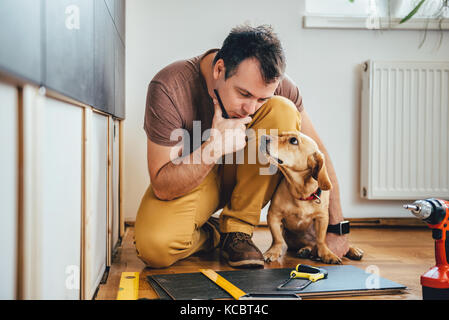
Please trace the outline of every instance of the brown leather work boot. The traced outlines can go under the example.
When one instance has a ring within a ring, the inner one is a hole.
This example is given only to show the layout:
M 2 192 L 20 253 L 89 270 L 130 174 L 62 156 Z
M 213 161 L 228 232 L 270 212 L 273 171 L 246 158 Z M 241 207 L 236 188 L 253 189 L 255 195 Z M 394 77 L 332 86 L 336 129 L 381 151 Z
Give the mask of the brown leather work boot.
M 230 266 L 238 268 L 259 268 L 264 266 L 264 258 L 262 253 L 252 241 L 251 236 L 245 233 L 239 232 L 233 232 L 229 233 L 222 234 L 221 254 Z

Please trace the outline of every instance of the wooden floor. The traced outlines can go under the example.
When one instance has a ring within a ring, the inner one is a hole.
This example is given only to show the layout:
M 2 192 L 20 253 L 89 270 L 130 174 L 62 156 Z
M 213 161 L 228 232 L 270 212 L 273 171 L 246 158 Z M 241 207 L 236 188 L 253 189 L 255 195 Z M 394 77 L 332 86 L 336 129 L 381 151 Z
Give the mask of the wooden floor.
M 353 227 L 349 236 L 349 241 L 364 250 L 365 254 L 361 261 L 352 261 L 344 258 L 342 263 L 352 265 L 364 269 L 372 265 L 378 266 L 381 276 L 409 287 L 404 294 L 375 296 L 341 297 L 333 299 L 394 299 L 407 300 L 422 299 L 421 288 L 419 281 L 421 275 L 434 264 L 434 245 L 430 229 L 424 228 L 357 228 Z M 146 268 L 144 263 L 137 256 L 133 242 L 134 228 L 130 225 L 126 230 L 124 238 L 114 258 L 106 283 L 100 285 L 96 296 L 96 300 L 111 300 L 116 299 L 121 273 L 125 271 L 140 272 L 139 293 L 139 298 L 155 299 L 157 296 L 145 279 L 147 275 L 177 273 L 198 272 L 198 268 L 210 268 L 217 271 L 234 270 L 226 264 L 220 261 L 218 250 L 208 255 L 200 254 L 178 262 L 170 268 L 162 269 L 154 269 Z M 300 262 L 312 265 L 320 265 L 315 262 L 294 257 L 292 253 L 288 253 L 281 261 L 265 265 L 265 268 L 282 268 L 293 267 Z M 255 230 L 253 240 L 263 253 L 271 243 L 271 236 L 267 227 L 259 227 Z

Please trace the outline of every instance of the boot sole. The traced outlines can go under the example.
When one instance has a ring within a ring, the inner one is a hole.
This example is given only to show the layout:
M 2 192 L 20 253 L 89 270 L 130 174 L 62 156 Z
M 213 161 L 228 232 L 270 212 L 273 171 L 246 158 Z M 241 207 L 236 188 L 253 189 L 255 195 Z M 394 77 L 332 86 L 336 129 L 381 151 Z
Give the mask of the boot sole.
M 264 267 L 264 260 L 249 259 L 245 260 L 236 261 L 232 261 L 229 259 L 229 255 L 225 252 L 221 250 L 221 255 L 224 260 L 232 267 L 241 268 L 259 268 Z

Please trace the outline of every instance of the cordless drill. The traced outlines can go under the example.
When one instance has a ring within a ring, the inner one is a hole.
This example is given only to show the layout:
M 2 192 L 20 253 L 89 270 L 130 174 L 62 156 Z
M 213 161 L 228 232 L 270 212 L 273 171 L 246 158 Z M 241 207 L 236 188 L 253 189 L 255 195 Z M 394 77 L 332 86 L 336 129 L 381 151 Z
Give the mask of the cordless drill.
M 449 300 L 449 212 L 449 201 L 432 198 L 428 199 L 418 200 L 412 204 L 404 205 L 404 208 L 411 211 L 416 217 L 426 222 L 432 230 L 432 236 L 435 241 L 435 253 L 436 265 L 423 274 L 420 281 L 422 286 L 423 300 L 436 299 L 440 299 Z

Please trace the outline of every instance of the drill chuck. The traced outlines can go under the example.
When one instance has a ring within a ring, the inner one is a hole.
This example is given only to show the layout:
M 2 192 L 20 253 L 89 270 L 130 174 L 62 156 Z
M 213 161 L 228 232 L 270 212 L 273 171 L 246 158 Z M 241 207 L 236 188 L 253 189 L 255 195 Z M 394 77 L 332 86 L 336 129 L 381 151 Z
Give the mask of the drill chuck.
M 408 204 L 403 206 L 405 209 L 410 210 L 412 214 L 413 214 L 418 218 L 422 220 L 426 220 L 427 219 L 431 216 L 432 212 L 432 208 L 431 204 L 427 201 L 423 200 L 416 200 L 412 205 Z

